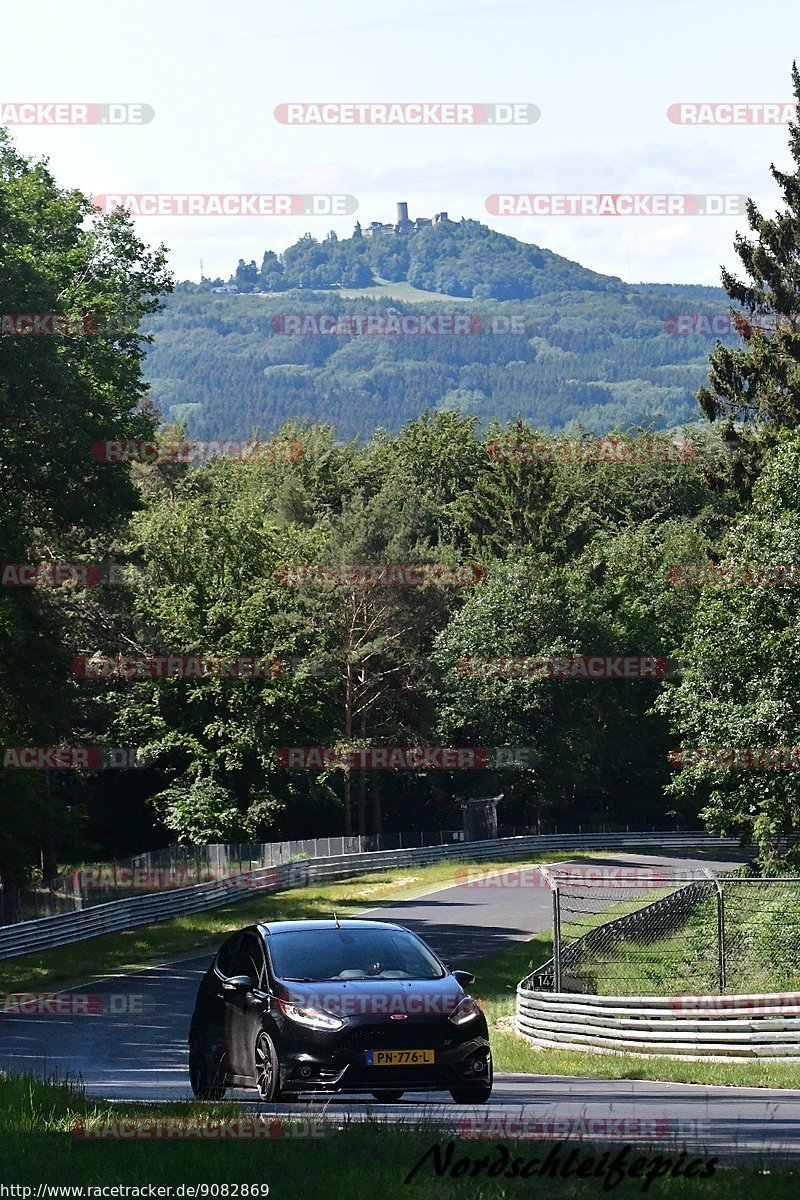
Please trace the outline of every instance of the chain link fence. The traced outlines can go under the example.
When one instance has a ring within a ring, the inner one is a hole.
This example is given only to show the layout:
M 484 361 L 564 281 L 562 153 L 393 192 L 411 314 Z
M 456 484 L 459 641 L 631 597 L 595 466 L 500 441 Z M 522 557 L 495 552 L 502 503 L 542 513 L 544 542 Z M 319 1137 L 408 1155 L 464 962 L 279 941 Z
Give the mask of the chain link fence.
M 658 868 L 597 866 L 561 867 L 544 871 L 552 892 L 554 957 L 528 977 L 534 990 L 626 996 L 737 994 L 800 990 L 800 878 L 759 878 L 744 874 L 744 868 L 720 875 L 707 870 L 681 872 Z

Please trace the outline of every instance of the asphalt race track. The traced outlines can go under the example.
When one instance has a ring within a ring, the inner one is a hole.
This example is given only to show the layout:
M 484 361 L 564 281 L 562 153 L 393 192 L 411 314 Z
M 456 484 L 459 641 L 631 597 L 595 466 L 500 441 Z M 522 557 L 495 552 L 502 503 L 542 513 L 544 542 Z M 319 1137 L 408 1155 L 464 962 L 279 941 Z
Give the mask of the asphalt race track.
M 322 1116 L 335 1123 L 376 1117 L 415 1125 L 424 1122 L 465 1135 L 488 1122 L 486 1133 L 500 1139 L 524 1132 L 529 1136 L 598 1141 L 657 1141 L 727 1153 L 790 1155 L 800 1153 L 800 1091 L 731 1088 L 633 1081 L 497 1074 L 490 1104 L 479 1107 L 456 1107 L 447 1096 L 426 1097 L 409 1093 L 394 1105 L 351 1097 L 265 1106 L 252 1099 L 253 1093 L 233 1090 L 228 1095 L 248 1110 L 294 1117 Z M 177 1100 L 189 1098 L 187 1032 L 198 983 L 212 956 L 206 953 L 72 989 L 93 996 L 88 1015 L 0 1015 L 0 1069 L 9 1073 L 27 1071 L 46 1078 L 53 1074 L 82 1081 L 89 1094 L 112 1100 Z M 371 916 L 399 922 L 423 935 L 452 967 L 470 967 L 476 960 L 550 926 L 551 894 L 543 887 L 453 887 L 369 911 Z M 724 870 L 734 864 L 706 858 L 611 854 L 591 862 L 685 869 L 703 866 Z

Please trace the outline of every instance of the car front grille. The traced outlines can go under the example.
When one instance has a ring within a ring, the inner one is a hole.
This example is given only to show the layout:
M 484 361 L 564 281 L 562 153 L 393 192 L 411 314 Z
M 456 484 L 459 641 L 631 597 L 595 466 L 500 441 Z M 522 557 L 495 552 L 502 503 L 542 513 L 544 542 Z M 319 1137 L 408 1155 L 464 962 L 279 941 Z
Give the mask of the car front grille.
M 370 1049 L 444 1049 L 453 1043 L 453 1030 L 447 1028 L 445 1021 L 439 1022 L 388 1021 L 388 1022 L 361 1027 L 354 1030 L 349 1034 L 342 1048 L 348 1054 Z

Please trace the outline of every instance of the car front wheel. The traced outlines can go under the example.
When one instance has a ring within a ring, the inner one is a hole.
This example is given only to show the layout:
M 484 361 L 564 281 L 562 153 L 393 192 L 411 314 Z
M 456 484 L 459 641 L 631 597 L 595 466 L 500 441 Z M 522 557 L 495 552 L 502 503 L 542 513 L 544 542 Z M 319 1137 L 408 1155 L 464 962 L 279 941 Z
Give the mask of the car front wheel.
M 275 1045 L 267 1033 L 261 1031 L 256 1039 L 255 1052 L 255 1072 L 256 1086 L 261 1100 L 269 1102 L 278 1100 L 280 1093 L 280 1082 L 279 1061 Z

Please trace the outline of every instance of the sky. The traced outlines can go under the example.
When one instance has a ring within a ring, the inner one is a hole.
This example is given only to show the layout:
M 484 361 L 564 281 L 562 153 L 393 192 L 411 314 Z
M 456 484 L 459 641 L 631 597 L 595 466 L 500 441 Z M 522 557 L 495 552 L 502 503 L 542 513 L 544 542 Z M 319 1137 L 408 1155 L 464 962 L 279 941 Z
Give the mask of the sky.
M 800 50 L 800 6 L 796 0 L 772 0 L 764 7 L 740 0 L 499 0 L 408 0 L 395 6 L 298 0 L 280 6 L 269 0 L 136 0 L 135 5 L 117 0 L 38 0 L 34 9 L 4 1 L 0 15 L 0 106 L 50 102 L 148 104 L 155 114 L 146 124 L 18 125 L 9 128 L 20 151 L 47 158 L 59 183 L 96 195 L 253 194 L 350 195 L 358 200 L 356 215 L 138 216 L 135 228 L 147 243 L 165 242 L 177 278 L 215 277 L 228 277 L 240 259 L 260 261 L 264 250 L 280 251 L 303 234 L 350 236 L 355 221 L 394 220 L 396 201 L 407 200 L 412 218 L 446 210 L 451 218 L 469 217 L 626 281 L 719 284 L 721 264 L 736 268 L 733 238 L 748 229 L 744 216 L 492 215 L 485 204 L 490 194 L 673 194 L 749 196 L 768 214 L 781 202 L 768 166 L 791 167 L 786 124 L 686 125 L 667 119 L 670 104 L 791 101 L 791 56 Z M 406 126 L 286 125 L 275 119 L 278 104 L 439 102 L 531 104 L 542 113 L 534 123 Z

